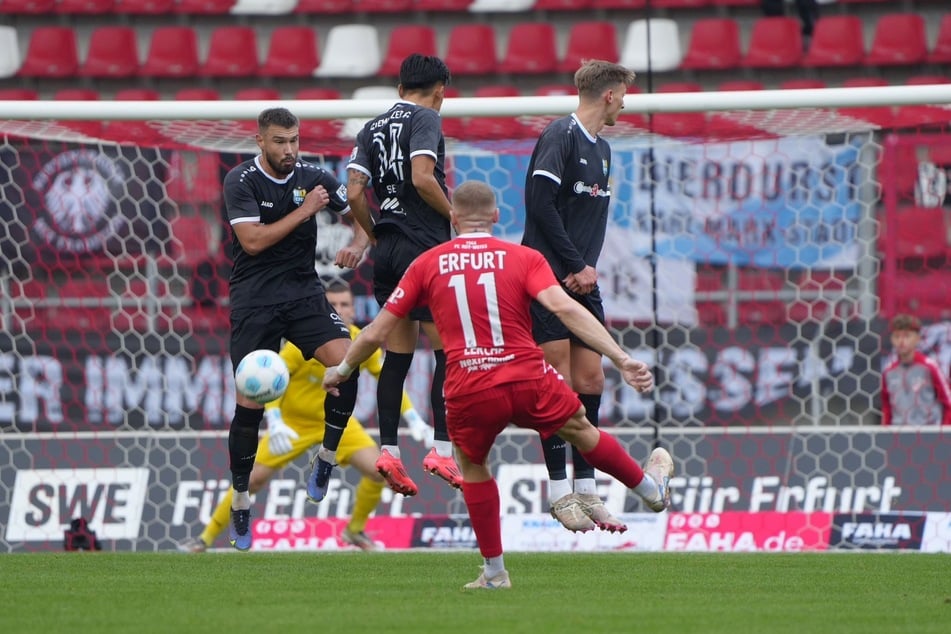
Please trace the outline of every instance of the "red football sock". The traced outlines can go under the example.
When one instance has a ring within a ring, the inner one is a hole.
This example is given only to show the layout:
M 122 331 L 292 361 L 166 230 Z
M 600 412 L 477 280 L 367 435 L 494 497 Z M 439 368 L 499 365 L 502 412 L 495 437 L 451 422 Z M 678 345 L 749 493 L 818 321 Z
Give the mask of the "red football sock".
M 621 446 L 614 437 L 599 429 L 600 439 L 596 446 L 590 452 L 582 452 L 582 456 L 594 467 L 612 476 L 631 489 L 637 486 L 644 478 L 644 471 Z
M 496 481 L 491 479 L 487 481 L 477 483 L 463 482 L 462 491 L 469 512 L 470 522 L 477 539 L 481 555 L 485 558 L 501 556 L 503 552 L 502 545 L 500 513 L 500 498 Z

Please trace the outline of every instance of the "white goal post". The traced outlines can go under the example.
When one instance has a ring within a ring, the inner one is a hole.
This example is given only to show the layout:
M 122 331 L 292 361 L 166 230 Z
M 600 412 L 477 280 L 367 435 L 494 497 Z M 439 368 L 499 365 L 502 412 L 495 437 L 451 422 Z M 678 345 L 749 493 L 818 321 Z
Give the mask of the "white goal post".
M 131 109 L 127 102 L 73 101 L 0 101 L 0 119 L 37 120 L 63 119 L 96 120 L 194 119 L 253 119 L 263 109 L 277 103 L 293 106 L 294 113 L 303 118 L 324 119 L 374 116 L 389 107 L 392 101 L 376 99 L 359 100 L 342 99 L 319 101 L 308 100 L 256 101 L 140 101 Z M 785 109 L 932 104 L 951 104 L 951 84 L 933 85 L 807 89 L 693 93 L 633 94 L 625 98 L 625 111 L 639 113 Z M 447 98 L 441 113 L 446 117 L 483 116 L 555 115 L 569 113 L 577 105 L 577 98 L 570 96 L 540 96 L 532 97 Z

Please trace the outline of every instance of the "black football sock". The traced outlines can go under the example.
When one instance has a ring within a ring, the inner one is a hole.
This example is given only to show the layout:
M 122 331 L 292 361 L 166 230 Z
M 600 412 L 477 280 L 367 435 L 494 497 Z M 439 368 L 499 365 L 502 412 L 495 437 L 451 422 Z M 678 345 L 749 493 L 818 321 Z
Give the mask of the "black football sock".
M 249 487 L 250 474 L 252 470 L 257 450 L 260 424 L 263 418 L 264 410 L 236 405 L 235 412 L 231 425 L 228 438 L 229 446 L 230 467 L 233 487 L 237 492 L 247 492 Z
M 566 464 L 567 463 L 566 448 L 567 442 L 557 435 L 552 435 L 550 438 L 542 440 L 542 446 L 546 466 L 550 480 L 567 480 Z
M 438 441 L 450 441 L 446 425 L 446 416 L 444 392 L 444 386 L 446 370 L 446 356 L 444 350 L 434 350 L 435 364 L 433 372 L 430 398 L 431 396 L 432 419 L 434 431 L 434 439 Z
M 406 379 L 413 359 L 413 353 L 398 353 L 386 351 L 377 387 L 377 403 L 381 445 L 398 446 L 398 431 L 401 413 L 402 396 Z
M 572 455 L 574 470 L 574 479 L 594 479 L 595 475 L 595 469 L 584 458 L 579 450 L 573 446 L 572 449 Z M 586 418 L 596 427 L 598 427 L 598 422 L 601 399 L 601 394 L 579 394 L 579 398 L 586 411 Z
M 355 370 L 346 381 L 338 385 L 339 394 L 335 396 L 327 393 L 324 405 L 325 431 L 322 446 L 329 451 L 336 451 L 343 433 L 352 414 L 356 402 L 359 372 Z

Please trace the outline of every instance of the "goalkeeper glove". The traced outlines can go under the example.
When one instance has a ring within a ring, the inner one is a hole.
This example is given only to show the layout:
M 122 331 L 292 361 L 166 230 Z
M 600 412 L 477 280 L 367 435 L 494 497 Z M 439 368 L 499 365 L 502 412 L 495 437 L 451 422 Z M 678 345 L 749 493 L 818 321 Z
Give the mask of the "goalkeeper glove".
M 292 451 L 293 447 L 293 441 L 299 439 L 299 434 L 290 427 L 284 422 L 279 408 L 270 408 L 265 411 L 265 416 L 267 420 L 268 434 L 268 447 L 272 455 L 278 456 L 286 454 Z
M 434 446 L 434 429 L 424 421 L 415 409 L 409 409 L 403 415 L 404 420 L 407 422 L 411 436 L 418 442 L 423 442 L 428 449 Z

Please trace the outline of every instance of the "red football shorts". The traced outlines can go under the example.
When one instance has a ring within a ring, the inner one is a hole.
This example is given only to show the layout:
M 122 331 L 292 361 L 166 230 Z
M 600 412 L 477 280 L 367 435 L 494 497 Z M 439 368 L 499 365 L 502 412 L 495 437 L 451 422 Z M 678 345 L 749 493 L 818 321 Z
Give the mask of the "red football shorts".
M 497 436 L 510 423 L 519 427 L 536 430 L 544 439 L 554 435 L 582 406 L 577 394 L 571 389 L 557 372 L 550 370 L 537 379 L 508 383 L 478 392 L 446 399 L 447 419 L 447 430 L 453 443 L 472 463 L 483 465 Z

